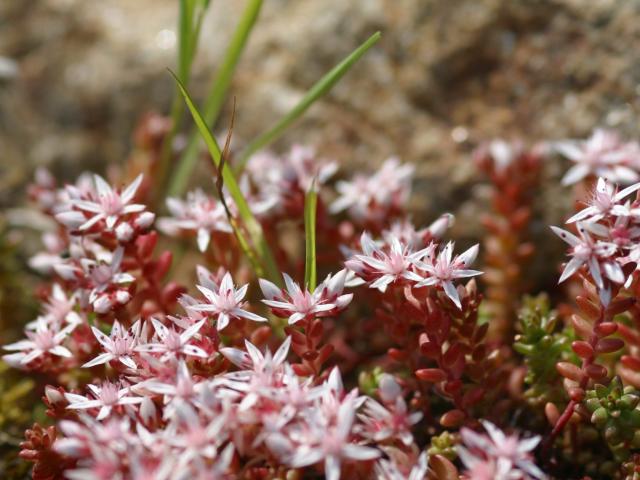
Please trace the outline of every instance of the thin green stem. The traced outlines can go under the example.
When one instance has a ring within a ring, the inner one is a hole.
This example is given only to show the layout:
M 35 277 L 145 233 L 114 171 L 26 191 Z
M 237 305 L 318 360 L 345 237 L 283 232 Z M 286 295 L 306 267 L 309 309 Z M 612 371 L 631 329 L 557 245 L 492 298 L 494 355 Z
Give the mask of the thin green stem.
M 198 129 L 204 140 L 216 168 L 222 171 L 222 179 L 237 208 L 239 217 L 251 241 L 249 242 L 244 236 L 243 228 L 233 228 L 243 249 L 253 248 L 256 254 L 253 258 L 257 258 L 261 266 L 255 272 L 261 276 L 263 271 L 269 279 L 279 285 L 281 281 L 279 272 L 273 255 L 265 237 L 262 227 L 251 211 L 233 173 L 226 162 L 222 162 L 222 152 L 217 142 L 209 129 L 203 117 L 195 105 L 187 90 L 175 74 L 171 72 L 177 84 Z M 235 218 L 230 218 L 231 223 L 235 225 Z
M 237 173 L 243 170 L 249 158 L 255 153 L 273 142 L 282 135 L 287 128 L 306 112 L 306 110 L 329 91 L 350 69 L 381 37 L 381 32 L 376 32 L 355 50 L 313 85 L 311 88 L 292 110 L 285 115 L 275 126 L 252 141 L 241 153 L 237 167 Z
M 312 293 L 315 289 L 317 281 L 316 248 L 316 225 L 317 203 L 317 195 L 315 179 L 305 197 L 304 215 L 305 231 L 305 286 Z
M 212 128 L 216 121 L 221 110 L 233 76 L 235 69 L 259 14 L 262 4 L 262 0 L 250 0 L 245 9 L 233 35 L 232 39 L 223 59 L 222 63 L 215 76 L 203 109 L 203 117 L 208 127 Z M 169 188 L 169 195 L 176 196 L 183 193 L 188 183 L 192 171 L 196 164 L 200 142 L 200 138 L 196 130 L 190 136 L 186 147 L 181 157 Z

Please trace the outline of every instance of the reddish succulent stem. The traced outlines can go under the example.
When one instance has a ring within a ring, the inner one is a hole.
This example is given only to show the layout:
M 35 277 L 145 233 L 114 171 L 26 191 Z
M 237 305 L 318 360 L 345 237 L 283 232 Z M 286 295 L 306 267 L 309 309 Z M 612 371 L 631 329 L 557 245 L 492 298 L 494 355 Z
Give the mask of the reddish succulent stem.
M 543 451 L 546 453 L 551 446 L 554 440 L 562 431 L 567 425 L 579 402 L 572 399 L 567 405 L 554 426 L 550 435 L 545 443 Z M 597 342 L 600 338 L 595 331 L 596 327 L 602 323 L 608 318 L 605 307 L 601 304 L 600 309 L 600 313 L 593 325 L 592 333 L 588 341 L 589 345 L 595 350 Z M 583 374 L 579 383 L 579 388 L 583 390 L 588 386 L 589 377 L 585 370 L 593 363 L 595 358 L 595 354 L 582 359 L 581 369 Z

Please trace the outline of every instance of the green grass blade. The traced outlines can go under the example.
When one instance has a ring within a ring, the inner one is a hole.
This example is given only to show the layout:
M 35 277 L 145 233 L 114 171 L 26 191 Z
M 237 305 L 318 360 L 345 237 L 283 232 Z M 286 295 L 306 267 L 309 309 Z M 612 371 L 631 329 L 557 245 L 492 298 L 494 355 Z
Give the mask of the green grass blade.
M 292 110 L 285 115 L 272 129 L 259 136 L 249 144 L 241 154 L 238 165 L 238 171 L 241 171 L 250 157 L 255 153 L 270 144 L 283 134 L 285 130 L 301 116 L 302 116 L 309 107 L 332 88 L 350 69 L 381 37 L 381 32 L 376 32 L 355 50 L 313 85 L 311 88 Z
M 316 250 L 316 225 L 317 203 L 317 193 L 315 179 L 305 197 L 304 213 L 305 235 L 305 284 L 311 293 L 315 290 L 317 279 Z
M 222 165 L 222 153 L 218 144 L 201 114 L 195 105 L 187 90 L 175 74 L 171 72 L 179 87 L 180 91 L 212 158 L 217 170 L 221 167 L 223 181 L 235 203 L 240 218 L 251 240 L 251 244 L 254 249 L 267 277 L 273 282 L 277 284 L 281 283 L 280 275 L 272 253 L 267 243 L 261 226 L 254 216 L 237 182 L 233 173 L 226 162 Z M 238 239 L 243 246 L 250 244 L 243 237 Z M 241 235 L 241 229 L 233 229 L 236 233 Z
M 177 75 L 184 85 L 188 85 L 193 61 L 197 47 L 201 26 L 209 4 L 209 0 L 180 0 L 179 9 Z M 167 176 L 172 155 L 173 143 L 175 136 L 179 130 L 184 113 L 184 103 L 176 87 L 176 93 L 173 100 L 170 113 L 171 127 L 163 142 L 161 153 L 155 177 L 156 186 L 153 203 L 157 204 L 163 200 L 165 186 L 167 182 Z
M 222 107 L 234 73 L 235 69 L 259 14 L 263 0 L 249 0 L 224 56 L 222 63 L 215 76 L 203 110 L 203 117 L 207 125 L 213 127 Z M 190 136 L 185 150 L 181 157 L 169 188 L 169 195 L 177 196 L 183 193 L 186 187 L 193 169 L 197 161 L 200 139 L 196 131 Z

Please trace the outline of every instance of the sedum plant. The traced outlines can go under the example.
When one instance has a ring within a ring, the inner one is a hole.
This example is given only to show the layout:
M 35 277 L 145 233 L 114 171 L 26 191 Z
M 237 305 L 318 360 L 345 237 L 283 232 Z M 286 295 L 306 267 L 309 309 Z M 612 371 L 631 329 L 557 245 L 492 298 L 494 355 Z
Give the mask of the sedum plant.
M 231 148 L 234 116 L 230 117 L 224 144 L 210 131 L 218 118 L 235 68 L 262 4 L 250 0 L 202 108 L 189 88 L 190 70 L 208 1 L 181 1 L 179 62 L 175 75 L 177 94 L 170 117 L 145 116 L 135 134 L 136 151 L 118 178 L 85 173 L 73 183 L 59 184 L 51 174 L 40 169 L 28 190 L 33 214 L 44 220 L 43 248 L 28 265 L 42 276 L 37 291 L 40 307 L 16 341 L 4 341 L 0 377 L 0 425 L 11 432 L 25 430 L 19 454 L 35 479 L 384 479 L 492 479 L 639 478 L 640 320 L 639 292 L 640 212 L 640 145 L 599 129 L 589 140 L 553 142 L 529 149 L 497 140 L 480 147 L 473 157 L 488 179 L 492 206 L 484 221 L 488 234 L 478 243 L 452 239 L 453 215 L 444 212 L 424 224 L 414 223 L 408 210 L 414 167 L 392 156 L 374 170 L 353 175 L 338 171 L 342 162 L 322 157 L 322 147 L 295 145 L 280 153 L 265 149 L 377 42 L 379 33 L 372 36 L 315 84 L 290 113 L 238 152 Z M 544 164 L 559 153 L 573 162 L 562 183 L 576 185 L 577 207 L 564 228 L 551 228 L 569 247 L 557 286 L 544 294 L 531 290 L 527 270 L 535 258 L 536 199 L 540 191 Z M 202 140 L 213 172 L 205 185 L 185 192 Z M 191 138 L 182 152 L 174 140 L 183 123 L 192 127 Z M 42 398 L 34 409 L 27 401 L 34 392 Z

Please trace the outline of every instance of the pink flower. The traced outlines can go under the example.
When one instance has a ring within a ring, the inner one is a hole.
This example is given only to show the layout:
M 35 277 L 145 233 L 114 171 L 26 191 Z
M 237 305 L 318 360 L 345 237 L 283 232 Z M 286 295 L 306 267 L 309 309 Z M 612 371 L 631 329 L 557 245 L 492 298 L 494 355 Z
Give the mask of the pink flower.
M 150 379 L 139 383 L 133 388 L 137 391 L 139 389 L 147 390 L 157 394 L 163 395 L 165 399 L 165 403 L 168 403 L 175 399 L 186 401 L 191 401 L 197 395 L 199 382 L 195 381 L 183 359 L 178 362 L 175 376 L 171 380 L 164 382 L 159 379 Z M 167 411 L 164 415 L 167 416 Z
M 533 462 L 532 452 L 540 441 L 540 436 L 535 436 L 521 441 L 517 435 L 506 435 L 493 424 L 487 421 L 481 421 L 489 435 L 478 434 L 472 430 L 463 427 L 460 432 L 464 446 L 458 446 L 458 455 L 467 468 L 477 471 L 479 479 L 490 478 L 483 476 L 490 472 L 494 473 L 494 479 L 530 478 L 543 479 L 547 477 Z
M 427 276 L 419 281 L 415 287 L 430 286 L 438 286 L 442 287 L 446 294 L 460 310 L 461 305 L 459 296 L 453 280 L 481 275 L 483 272 L 466 268 L 476 259 L 478 252 L 478 245 L 473 246 L 461 254 L 452 259 L 454 244 L 450 241 L 435 259 L 431 253 L 426 254 L 427 262 L 417 262 L 418 268 L 425 271 Z
M 261 301 L 269 306 L 274 314 L 282 318 L 288 318 L 289 326 L 302 320 L 334 315 L 345 308 L 351 300 L 352 294 L 342 295 L 346 272 L 340 272 L 334 277 L 329 276 L 324 282 L 317 287 L 313 293 L 306 289 L 303 291 L 301 287 L 291 279 L 289 275 L 283 274 L 286 290 L 281 289 L 271 282 L 264 279 L 259 280 L 261 290 L 266 298 Z
M 35 331 L 24 331 L 28 339 L 6 345 L 2 348 L 9 351 L 20 351 L 17 353 L 5 355 L 2 358 L 9 364 L 15 366 L 25 366 L 34 360 L 46 354 L 69 358 L 73 356 L 70 350 L 61 344 L 68 337 L 71 332 L 77 325 L 77 323 L 70 324 L 60 329 L 60 324 L 56 322 L 50 322 L 44 317 L 39 317 L 35 326 Z
M 307 425 L 308 430 L 301 432 L 300 443 L 287 463 L 296 468 L 307 466 L 323 461 L 324 463 L 325 477 L 329 480 L 336 480 L 340 478 L 342 460 L 368 461 L 380 457 L 380 451 L 373 448 L 357 444 L 352 441 L 352 430 L 357 408 L 357 400 L 352 396 L 347 396 L 343 401 L 337 404 L 331 404 L 331 408 L 325 411 L 319 410 L 309 417 Z
M 204 358 L 208 356 L 204 350 L 190 343 L 192 339 L 198 332 L 205 323 L 206 319 L 197 322 L 181 333 L 167 327 L 155 318 L 150 318 L 152 322 L 158 342 L 153 343 L 140 344 L 134 348 L 137 352 L 161 353 L 161 360 L 165 361 L 180 354 L 188 356 L 194 356 Z
M 94 309 L 97 313 L 106 313 L 116 304 L 126 304 L 132 298 L 127 288 L 122 288 L 123 284 L 128 284 L 135 281 L 135 277 L 128 273 L 119 271 L 124 253 L 124 249 L 120 246 L 113 253 L 110 263 L 102 262 L 83 258 L 82 265 L 93 287 L 89 295 L 89 300 Z
M 600 129 L 596 129 L 588 140 L 566 140 L 555 143 L 554 148 L 561 154 L 576 164 L 567 171 L 562 180 L 563 185 L 570 185 L 576 183 L 591 174 L 606 178 L 611 181 L 627 184 L 640 180 L 638 173 L 640 158 L 640 148 L 636 142 L 623 142 L 615 132 Z
M 428 227 L 418 230 L 410 221 L 406 219 L 394 222 L 389 229 L 383 230 L 382 235 L 386 243 L 392 243 L 392 238 L 397 238 L 400 243 L 406 246 L 413 251 L 417 251 L 426 247 L 434 240 L 438 240 L 442 238 L 447 230 L 453 225 L 455 218 L 452 214 L 447 213 L 442 215 Z
M 94 175 L 96 194 L 94 198 L 84 199 L 75 198 L 70 200 L 71 205 L 79 210 L 88 214 L 89 218 L 77 227 L 81 231 L 88 230 L 99 222 L 104 220 L 107 231 L 111 231 L 119 221 L 123 221 L 126 216 L 143 212 L 146 209 L 144 205 L 131 203 L 144 177 L 140 174 L 132 183 L 121 192 L 112 188 L 100 175 Z M 73 226 L 76 215 L 71 212 L 60 212 L 57 217 L 61 222 Z
M 207 313 L 217 317 L 217 330 L 221 332 L 229 323 L 232 318 L 245 318 L 249 320 L 260 322 L 268 321 L 265 318 L 243 309 L 246 302 L 243 301 L 248 288 L 248 284 L 236 289 L 230 274 L 227 272 L 222 279 L 219 286 L 212 282 L 208 282 L 209 288 L 200 284 L 197 287 L 206 298 L 207 302 L 189 305 L 188 309 Z
M 120 324 L 115 320 L 109 338 L 93 325 L 91 328 L 96 338 L 105 352 L 83 365 L 84 369 L 106 363 L 116 359 L 125 366 L 133 370 L 137 368 L 136 364 L 133 359 L 137 342 L 140 335 L 141 322 L 137 321 L 127 332 Z
M 221 202 L 206 194 L 200 189 L 188 193 L 185 201 L 175 198 L 167 198 L 167 205 L 172 217 L 161 218 L 158 223 L 158 229 L 169 235 L 175 235 L 182 231 L 192 231 L 197 233 L 197 242 L 199 250 L 203 252 L 207 250 L 213 232 L 232 233 L 232 229 L 228 221 L 226 212 Z
M 400 210 L 408 200 L 414 168 L 410 165 L 401 165 L 398 159 L 394 157 L 385 161 L 374 175 L 356 175 L 352 181 L 340 181 L 335 185 L 340 197 L 330 206 L 331 213 L 337 213 L 346 210 L 352 219 L 359 222 L 365 222 L 369 221 L 378 222 L 382 221 L 389 211 L 395 209 Z
M 577 237 L 568 231 L 552 226 L 552 230 L 563 240 L 571 246 L 569 253 L 572 257 L 566 266 L 560 278 L 559 283 L 563 282 L 577 271 L 585 264 L 588 268 L 590 273 L 596 284 L 601 291 L 605 288 L 603 276 L 612 281 L 621 284 L 625 282 L 625 276 L 620 266 L 616 261 L 614 257 L 617 251 L 617 246 L 613 243 L 593 239 L 582 223 L 578 222 L 577 226 L 580 237 Z M 594 224 L 589 227 L 594 228 Z
M 362 254 L 355 254 L 345 262 L 345 266 L 367 282 L 371 282 L 369 288 L 376 288 L 383 293 L 390 284 L 409 281 L 418 282 L 423 279 L 414 270 L 415 264 L 432 250 L 433 246 L 414 252 L 408 244 L 403 245 L 397 237 L 389 235 L 385 244 L 380 245 L 372 240 L 366 231 L 361 237 Z
M 573 215 L 566 223 L 572 223 L 577 221 L 590 222 L 597 222 L 609 215 L 616 216 L 628 216 L 632 213 L 628 207 L 621 203 L 626 197 L 640 189 L 640 182 L 632 185 L 618 192 L 616 187 L 608 182 L 603 178 L 599 178 L 592 198 L 588 207 Z
M 408 458 L 397 459 L 392 456 L 389 460 L 383 459 L 379 460 L 376 466 L 377 480 L 425 480 L 428 470 L 428 457 L 426 452 L 422 452 L 417 459 L 417 463 L 413 464 L 407 462 Z M 474 480 L 480 480 L 473 476 L 469 477 Z
M 400 387 L 391 375 L 383 374 L 379 383 L 379 393 L 384 406 L 369 397 L 365 403 L 364 412 L 360 417 L 364 424 L 364 435 L 377 442 L 381 442 L 390 438 L 397 438 L 409 447 L 414 441 L 411 431 L 412 426 L 421 420 L 422 412 L 409 413 Z
M 142 403 L 143 397 L 129 397 L 130 387 L 120 388 L 117 383 L 105 382 L 100 386 L 96 386 L 91 384 L 87 386 L 94 398 L 89 398 L 81 395 L 70 393 L 65 393 L 65 397 L 69 402 L 68 409 L 81 410 L 100 408 L 95 420 L 102 420 L 110 415 L 114 407 L 138 404 Z

